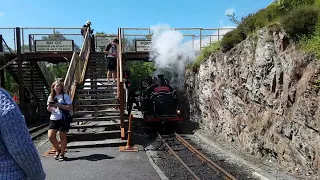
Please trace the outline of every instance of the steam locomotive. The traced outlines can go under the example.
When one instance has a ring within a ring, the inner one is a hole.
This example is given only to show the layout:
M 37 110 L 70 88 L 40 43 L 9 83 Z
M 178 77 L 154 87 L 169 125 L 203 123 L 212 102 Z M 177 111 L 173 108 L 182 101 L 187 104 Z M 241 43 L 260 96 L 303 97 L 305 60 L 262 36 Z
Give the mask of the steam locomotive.
M 164 75 L 158 75 L 156 79 L 148 78 L 140 81 L 140 93 L 141 101 L 140 99 L 141 107 L 141 111 L 143 115 L 143 120 L 145 123 L 152 124 L 162 123 L 162 125 L 174 125 L 178 122 L 184 121 L 183 119 L 179 104 L 177 92 L 175 89 L 170 86 L 168 79 L 164 78 Z
M 142 104 L 142 110 L 144 117 L 145 122 L 161 122 L 166 123 L 174 121 L 182 121 L 183 119 L 181 115 L 181 112 L 179 108 L 179 103 L 177 93 L 177 91 L 172 88 L 169 84 L 168 79 L 164 79 L 164 75 L 158 75 L 157 80 L 152 82 L 150 79 L 144 80 L 141 83 L 141 88 L 145 91 L 141 91 L 143 99 Z

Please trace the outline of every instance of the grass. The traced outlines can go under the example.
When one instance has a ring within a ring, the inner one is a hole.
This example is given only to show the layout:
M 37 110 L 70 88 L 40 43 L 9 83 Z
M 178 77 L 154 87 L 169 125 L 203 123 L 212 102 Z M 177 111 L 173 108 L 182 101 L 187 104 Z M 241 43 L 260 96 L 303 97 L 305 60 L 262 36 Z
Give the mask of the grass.
M 188 65 L 187 67 L 188 69 L 192 69 L 195 73 L 197 71 L 200 66 L 201 62 L 202 63 L 210 57 L 210 55 L 218 51 L 219 51 L 220 47 L 220 43 L 218 42 L 214 42 L 216 43 L 211 43 L 211 44 L 203 48 L 200 54 L 197 58 L 193 63 Z
M 301 38 L 300 42 L 299 43 L 299 47 L 304 51 L 313 54 L 318 58 L 316 59 L 320 59 L 320 24 L 319 24 L 315 31 L 315 33 L 310 37 L 305 37 Z
M 273 4 L 255 13 L 252 13 L 247 16 L 242 18 L 240 21 L 233 15 L 229 19 L 238 25 L 237 28 L 225 34 L 221 41 L 222 42 L 212 44 L 204 48 L 199 57 L 191 64 L 187 66 L 196 72 L 202 62 L 203 62 L 213 53 L 222 48 L 227 51 L 231 49 L 245 39 L 253 34 L 259 29 L 265 27 L 272 27 L 275 23 L 278 27 L 280 25 L 299 46 L 304 51 L 315 54 L 319 59 L 320 57 L 320 0 L 282 0 L 282 2 L 278 4 Z

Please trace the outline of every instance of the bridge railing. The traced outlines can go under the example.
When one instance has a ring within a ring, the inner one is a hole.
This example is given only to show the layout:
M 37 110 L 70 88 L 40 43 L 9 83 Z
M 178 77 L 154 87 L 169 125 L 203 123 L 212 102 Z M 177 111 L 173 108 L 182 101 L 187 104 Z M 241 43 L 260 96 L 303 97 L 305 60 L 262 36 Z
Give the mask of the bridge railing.
M 171 35 L 176 37 L 181 36 L 179 40 L 181 40 L 181 44 L 187 48 L 191 49 L 195 51 L 201 51 L 201 49 L 213 42 L 220 41 L 226 33 L 234 29 L 235 28 L 168 28 L 165 27 L 161 28 L 154 29 L 148 28 L 122 28 L 122 43 L 123 41 L 122 50 L 125 52 L 136 52 L 136 40 L 151 40 L 151 38 L 157 38 L 160 33 L 158 33 L 165 30 L 169 30 L 171 31 L 166 33 Z M 162 37 L 165 34 L 161 34 Z
M 35 27 L 22 27 L 24 28 L 20 28 L 21 44 L 21 51 L 22 53 L 29 52 L 34 52 L 35 50 L 34 44 L 34 40 L 71 40 L 74 42 L 75 48 L 76 50 L 78 47 L 78 51 L 80 51 L 80 47 L 83 41 L 83 37 L 80 32 L 82 28 L 80 27 L 71 28 L 51 27 L 43 27 L 39 28 Z M 0 28 L 0 34 L 2 34 L 8 45 L 15 53 L 17 50 L 17 35 L 16 28 Z
M 91 43 L 91 36 L 89 32 L 87 31 L 81 47 L 81 50 L 79 56 L 77 52 L 74 52 L 67 72 L 64 83 L 65 91 L 65 92 L 69 94 L 72 100 L 73 100 L 75 93 L 75 92 L 77 85 L 83 83 L 86 69 L 90 53 Z

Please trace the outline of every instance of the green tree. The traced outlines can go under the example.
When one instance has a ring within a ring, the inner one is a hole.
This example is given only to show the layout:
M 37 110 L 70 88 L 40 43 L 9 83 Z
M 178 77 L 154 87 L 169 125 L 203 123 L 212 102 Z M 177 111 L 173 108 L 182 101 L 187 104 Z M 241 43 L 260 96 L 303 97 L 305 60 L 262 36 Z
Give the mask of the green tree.
M 155 70 L 154 62 L 147 62 L 135 61 L 131 61 L 126 63 L 126 69 L 130 71 L 131 77 L 130 79 L 131 83 L 131 87 L 139 88 L 140 86 L 140 81 L 149 77 L 152 76 Z

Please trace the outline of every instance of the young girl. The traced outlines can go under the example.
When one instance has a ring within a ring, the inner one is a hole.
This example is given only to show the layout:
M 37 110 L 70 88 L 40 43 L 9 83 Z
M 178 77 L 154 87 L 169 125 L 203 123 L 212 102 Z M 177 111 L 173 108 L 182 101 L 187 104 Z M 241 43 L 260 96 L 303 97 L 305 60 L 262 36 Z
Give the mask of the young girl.
M 48 137 L 53 146 L 56 151 L 56 155 L 53 157 L 57 160 L 63 161 L 65 156 L 64 155 L 66 149 L 67 143 L 67 133 L 69 130 L 69 124 L 63 123 L 62 120 L 62 113 L 61 109 L 67 110 L 69 111 L 73 110 L 72 102 L 68 94 L 65 94 L 63 90 L 63 86 L 62 82 L 58 81 L 57 81 L 52 84 L 51 88 L 51 92 L 47 102 L 47 110 L 51 113 L 48 133 Z M 61 147 L 59 147 L 59 144 L 56 138 L 57 131 L 59 131 L 60 137 L 60 143 Z

